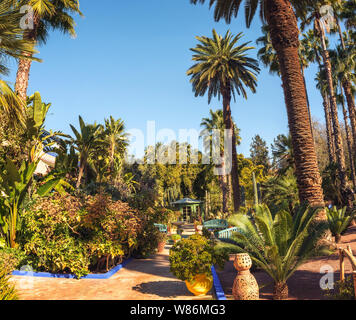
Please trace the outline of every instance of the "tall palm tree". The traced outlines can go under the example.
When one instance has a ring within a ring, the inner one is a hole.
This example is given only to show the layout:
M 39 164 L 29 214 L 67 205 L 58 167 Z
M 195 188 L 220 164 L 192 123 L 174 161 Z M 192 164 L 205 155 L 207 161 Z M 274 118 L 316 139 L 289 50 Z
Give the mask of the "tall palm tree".
M 79 171 L 76 186 L 77 190 L 80 187 L 83 176 L 87 167 L 88 158 L 90 157 L 98 142 L 99 134 L 100 133 L 101 125 L 97 125 L 96 123 L 92 124 L 86 124 L 83 120 L 81 116 L 79 116 L 80 132 L 72 125 L 70 126 L 75 136 L 75 139 L 72 138 L 71 141 L 74 146 L 79 153 L 79 162 L 80 160 Z
M 305 93 L 305 85 L 303 79 L 299 58 L 299 32 L 296 15 L 292 5 L 293 5 L 297 12 L 301 11 L 305 4 L 299 0 L 245 0 L 245 8 L 246 24 L 249 27 L 259 6 L 260 8 L 260 15 L 268 26 L 272 41 L 272 45 L 276 51 L 281 69 L 281 72 L 290 130 L 292 138 L 295 155 L 296 169 L 299 192 L 301 202 L 308 202 L 313 206 L 323 206 L 324 202 L 320 176 L 310 123 L 308 120 L 308 114 L 307 99 Z M 215 11 L 214 16 L 217 21 L 223 18 L 229 23 L 232 17 L 236 17 L 243 0 L 209 0 L 210 7 L 215 6 Z M 192 3 L 204 3 L 206 0 L 191 0 Z
M 345 25 L 347 29 L 356 29 L 356 17 L 355 13 L 356 9 L 356 0 L 344 0 L 346 1 L 342 1 L 342 9 L 340 12 L 340 18 L 344 20 L 345 20 Z
M 340 182 L 341 182 L 340 189 L 343 199 L 344 204 L 351 208 L 352 204 L 355 199 L 355 195 L 349 184 L 348 177 L 347 177 L 345 160 L 342 137 L 338 118 L 338 114 L 333 77 L 333 72 L 329 53 L 326 42 L 326 35 L 320 9 L 323 4 L 331 4 L 335 1 L 325 0 L 317 0 L 307 4 L 304 11 L 300 15 L 303 21 L 302 24 L 302 28 L 312 22 L 314 23 L 314 30 L 320 39 L 321 43 L 323 63 L 325 70 L 326 78 L 329 92 L 331 116 L 333 125 L 336 161 L 338 167 L 338 171 Z
M 263 36 L 257 39 L 256 42 L 258 44 L 262 44 L 263 46 L 258 52 L 258 56 L 260 60 L 265 66 L 269 68 L 269 72 L 272 74 L 276 74 L 281 78 L 281 73 L 278 59 L 277 54 L 273 47 L 270 34 L 268 30 L 268 26 L 264 25 L 262 29 Z M 309 65 L 309 61 L 305 55 L 305 50 L 301 41 L 300 43 L 299 52 L 299 56 L 301 64 L 301 68 L 303 79 L 305 86 L 305 92 L 306 94 L 310 126 L 311 126 L 312 134 L 313 136 L 313 131 L 311 115 L 309 97 L 306 86 L 305 74 L 305 70 Z
M 336 163 L 335 149 L 334 140 L 334 134 L 333 129 L 330 112 L 330 100 L 328 94 L 328 86 L 326 80 L 325 71 L 322 67 L 317 74 L 315 79 L 316 83 L 316 87 L 320 92 L 323 99 L 324 115 L 325 115 L 326 125 L 327 142 L 329 159 L 329 163 Z
M 345 128 L 347 145 L 348 149 L 349 159 L 350 164 L 351 180 L 353 183 L 354 189 L 356 193 L 356 178 L 355 167 L 352 144 L 353 146 L 354 144 L 351 136 L 350 129 L 348 122 L 348 114 L 345 105 L 345 99 L 343 93 L 342 86 L 341 89 L 341 93 L 336 95 L 337 102 L 342 108 L 343 115 L 344 119 L 344 124 Z
M 331 52 L 331 56 L 335 74 L 342 87 L 343 91 L 345 95 L 348 108 L 351 126 L 351 131 L 354 142 L 353 146 L 354 158 L 354 164 L 356 167 L 356 110 L 354 96 L 354 85 L 356 82 L 355 69 L 356 71 L 356 51 L 353 43 L 348 42 L 348 46 L 345 45 L 345 49 L 339 46 L 338 45 L 337 49 Z
M 220 155 L 221 159 L 224 159 L 224 132 L 225 126 L 223 114 L 223 110 L 220 109 L 215 111 L 210 110 L 210 117 L 203 118 L 200 125 L 203 129 L 201 135 L 203 138 L 204 149 L 210 154 L 213 141 L 213 136 L 214 130 L 220 130 Z M 221 190 L 222 190 L 222 209 L 223 213 L 228 212 L 228 201 L 230 197 L 231 192 L 229 175 L 219 175 L 218 178 Z M 234 122 L 234 125 L 237 143 L 239 146 L 240 142 L 239 130 Z M 215 165 L 216 169 L 220 169 L 221 168 L 224 173 L 225 171 L 225 163 L 223 160 L 222 163 Z
M 105 126 L 103 130 L 102 134 L 100 138 L 101 147 L 105 148 L 105 153 L 107 154 L 109 161 L 110 172 L 112 176 L 114 176 L 115 168 L 115 160 L 123 157 L 125 152 L 128 145 L 128 136 L 125 132 L 125 128 L 124 121 L 120 119 L 115 120 L 111 115 L 110 118 L 105 120 Z
M 228 132 L 232 142 L 232 170 L 231 174 L 232 178 L 234 210 L 238 211 L 240 207 L 240 190 L 238 172 L 236 146 L 236 133 L 234 129 L 231 113 L 231 101 L 232 95 L 235 99 L 235 93 L 243 96 L 246 100 L 247 94 L 245 87 L 250 89 L 254 93 L 256 90 L 257 82 L 256 75 L 260 71 L 257 61 L 247 56 L 246 52 L 252 49 L 245 43 L 238 45 L 238 41 L 242 38 L 242 32 L 235 36 L 228 31 L 223 38 L 213 30 L 213 37 L 196 37 L 199 42 L 196 48 L 190 49 L 194 52 L 193 59 L 196 63 L 187 71 L 187 75 L 191 76 L 191 82 L 196 96 L 203 96 L 208 91 L 208 102 L 214 96 L 222 97 L 223 101 L 223 114 L 225 127 Z
M 9 70 L 5 64 L 8 57 L 18 59 L 23 57 L 23 53 L 30 54 L 35 54 L 33 47 L 30 42 L 23 39 L 23 35 L 24 31 L 20 26 L 20 20 L 23 16 L 20 12 L 18 7 L 14 6 L 14 0 L 2 0 L 0 3 L 0 59 L 0 74 L 7 75 Z
M 311 29 L 304 33 L 301 42 L 303 49 L 302 49 L 304 57 L 311 63 L 317 63 L 319 70 L 317 74 L 315 79 L 317 83 L 317 87 L 322 95 L 326 127 L 329 162 L 334 164 L 336 161 L 334 141 L 332 125 L 330 111 L 330 101 L 328 92 L 328 88 L 327 84 L 325 80 L 325 73 L 322 61 L 321 54 L 321 47 L 320 38 L 316 36 L 315 30 Z M 328 39 L 326 37 L 326 45 L 328 48 L 329 44 Z
M 17 2 L 19 6 L 28 5 L 33 7 L 33 28 L 29 29 L 24 32 L 24 39 L 31 43 L 33 48 L 38 44 L 45 43 L 50 29 L 59 30 L 74 37 L 75 35 L 75 23 L 72 14 L 78 13 L 82 15 L 79 9 L 79 0 L 13 0 L 13 2 Z M 26 101 L 29 77 L 32 60 L 32 54 L 24 51 L 23 54 L 26 58 L 21 58 L 19 62 L 16 80 L 15 90 L 22 99 Z

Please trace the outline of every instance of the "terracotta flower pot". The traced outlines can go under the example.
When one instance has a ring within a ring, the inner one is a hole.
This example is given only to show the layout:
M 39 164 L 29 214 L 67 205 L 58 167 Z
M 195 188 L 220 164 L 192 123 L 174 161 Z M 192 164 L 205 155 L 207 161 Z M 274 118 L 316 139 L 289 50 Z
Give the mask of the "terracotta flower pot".
M 193 281 L 189 282 L 190 281 L 185 281 L 188 290 L 196 296 L 200 296 L 205 295 L 212 289 L 213 283 L 213 279 L 210 277 L 208 277 L 204 274 L 200 274 L 195 276 Z
M 166 241 L 162 241 L 158 243 L 158 253 L 162 253 L 164 251 L 166 243 Z
M 232 292 L 235 300 L 259 300 L 259 287 L 255 278 L 250 272 L 249 270 L 252 266 L 252 261 L 250 257 L 246 252 L 241 254 L 237 254 L 234 261 L 234 266 L 238 272 L 238 274 L 234 282 Z

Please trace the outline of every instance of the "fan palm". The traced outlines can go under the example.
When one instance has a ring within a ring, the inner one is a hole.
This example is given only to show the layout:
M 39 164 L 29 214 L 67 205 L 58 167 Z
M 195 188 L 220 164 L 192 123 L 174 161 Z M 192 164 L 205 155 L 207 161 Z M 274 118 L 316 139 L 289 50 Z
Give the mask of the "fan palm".
M 33 10 L 33 28 L 25 31 L 24 35 L 24 39 L 32 44 L 33 47 L 41 43 L 45 43 L 50 29 L 58 30 L 75 37 L 75 23 L 72 15 L 76 13 L 82 14 L 79 9 L 79 1 L 77 0 L 12 0 L 20 6 L 27 5 L 31 6 Z M 19 62 L 16 80 L 15 90 L 22 99 L 26 101 L 29 76 L 32 60 L 32 54 L 24 51 L 22 55 L 28 58 L 21 58 Z
M 264 186 L 264 198 L 266 203 L 270 204 L 270 208 L 273 206 L 285 210 L 289 210 L 290 213 L 293 213 L 293 209 L 299 202 L 297 191 L 297 185 L 296 180 L 293 174 L 289 173 L 288 175 L 280 177 L 274 177 L 267 181 Z
M 323 192 L 321 186 L 321 181 L 311 127 L 308 118 L 308 112 L 307 101 L 305 93 L 305 86 L 302 75 L 299 57 L 299 32 L 296 15 L 292 5 L 298 14 L 302 10 L 305 5 L 304 1 L 296 0 L 245 0 L 245 11 L 246 23 L 249 28 L 259 6 L 260 8 L 260 16 L 265 21 L 268 26 L 272 41 L 273 47 L 276 51 L 280 66 L 288 116 L 289 126 L 295 152 L 296 172 L 298 184 L 299 194 L 301 202 L 307 201 L 313 206 L 324 206 Z M 237 17 L 238 12 L 243 0 L 208 0 L 210 7 L 215 6 L 214 16 L 217 21 L 223 18 L 229 23 L 233 17 Z M 204 0 L 190 0 L 193 4 L 206 2 Z
M 229 131 L 229 136 L 232 142 L 232 170 L 231 174 L 232 178 L 234 206 L 235 211 L 238 211 L 240 206 L 240 190 L 237 163 L 236 142 L 236 133 L 234 129 L 231 113 L 231 96 L 235 97 L 235 92 L 247 99 L 247 93 L 245 87 L 250 89 L 253 93 L 256 91 L 257 82 L 256 75 L 260 71 L 257 61 L 247 56 L 246 52 L 252 49 L 245 43 L 238 45 L 238 41 L 242 38 L 242 32 L 235 36 L 228 31 L 223 38 L 213 30 L 213 37 L 196 37 L 199 42 L 196 48 L 190 49 L 195 53 L 192 60 L 198 62 L 188 70 L 187 74 L 191 76 L 191 82 L 196 96 L 203 96 L 207 91 L 209 104 L 213 96 L 223 97 L 223 113 L 225 129 Z
M 239 252 L 246 252 L 250 254 L 252 259 L 255 264 L 269 274 L 274 281 L 274 299 L 279 300 L 288 298 L 288 288 L 287 281 L 299 267 L 301 265 L 312 256 L 317 254 L 321 251 L 320 240 L 327 229 L 327 225 L 324 221 L 315 223 L 314 219 L 320 209 L 314 208 L 299 207 L 295 212 L 293 216 L 287 211 L 278 211 L 273 218 L 269 208 L 265 205 L 258 205 L 252 220 L 248 215 L 242 214 L 233 215 L 229 220 L 230 225 L 237 226 L 238 230 L 232 238 L 236 246 L 235 250 Z
M 287 136 L 282 134 L 278 135 L 276 139 L 274 139 L 274 143 L 272 146 L 272 151 L 274 166 L 278 168 L 278 175 L 281 176 L 285 175 L 291 168 L 295 173 L 295 164 L 293 148 L 291 136 L 289 135 Z
M 203 118 L 200 125 L 203 129 L 201 135 L 203 138 L 204 148 L 210 155 L 211 148 L 213 141 L 214 131 L 219 129 L 220 135 L 220 141 L 219 145 L 220 149 L 220 155 L 221 159 L 224 159 L 224 131 L 225 127 L 223 114 L 223 110 L 220 109 L 216 111 L 210 110 L 210 118 Z M 230 192 L 230 188 L 228 176 L 224 175 L 218 175 L 220 186 L 222 193 L 222 210 L 225 214 L 228 210 L 228 206 L 227 205 Z M 239 130 L 234 122 L 234 128 L 236 136 L 237 143 L 239 146 L 240 142 Z M 219 165 L 215 165 L 216 169 L 222 168 L 222 171 L 225 172 L 225 165 L 224 161 Z
M 87 166 L 88 159 L 98 143 L 99 136 L 101 127 L 101 125 L 97 125 L 96 123 L 92 124 L 86 124 L 83 120 L 81 116 L 79 116 L 80 132 L 72 125 L 70 126 L 75 136 L 75 139 L 72 138 L 71 141 L 74 146 L 79 153 L 79 162 L 80 160 L 79 171 L 76 186 L 77 190 L 80 187 L 83 176 Z

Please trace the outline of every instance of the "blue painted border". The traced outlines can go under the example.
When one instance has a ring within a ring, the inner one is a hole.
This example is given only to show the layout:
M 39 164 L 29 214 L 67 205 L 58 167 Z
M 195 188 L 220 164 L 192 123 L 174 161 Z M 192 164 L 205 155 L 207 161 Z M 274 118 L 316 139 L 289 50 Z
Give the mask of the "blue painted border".
M 20 271 L 16 270 L 12 272 L 12 275 L 17 276 L 37 277 L 44 278 L 60 278 L 73 279 L 77 279 L 77 276 L 76 276 L 72 274 L 56 274 L 44 272 L 34 272 Z M 132 259 L 133 258 L 129 258 L 106 273 L 102 274 L 89 274 L 80 278 L 81 279 L 108 279 L 110 278 L 129 263 Z
M 211 267 L 211 268 L 213 279 L 213 283 L 216 296 L 218 300 L 227 300 L 227 299 L 224 292 L 221 284 L 220 279 L 219 279 L 214 266 Z

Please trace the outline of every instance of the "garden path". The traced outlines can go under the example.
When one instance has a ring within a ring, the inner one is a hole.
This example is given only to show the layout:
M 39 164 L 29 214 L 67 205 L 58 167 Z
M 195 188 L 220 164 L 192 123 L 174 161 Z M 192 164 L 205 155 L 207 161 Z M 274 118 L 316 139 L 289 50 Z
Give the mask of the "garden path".
M 169 266 L 169 246 L 167 246 L 162 254 L 158 254 L 148 259 L 135 259 L 130 262 L 122 269 L 109 279 L 105 280 L 98 280 L 84 279 L 80 280 L 48 278 L 34 278 L 13 276 L 11 281 L 14 282 L 19 293 L 19 298 L 25 300 L 203 300 L 211 300 L 213 296 L 209 295 L 202 297 L 196 297 L 189 292 L 186 287 L 184 282 L 177 279 L 170 273 Z

